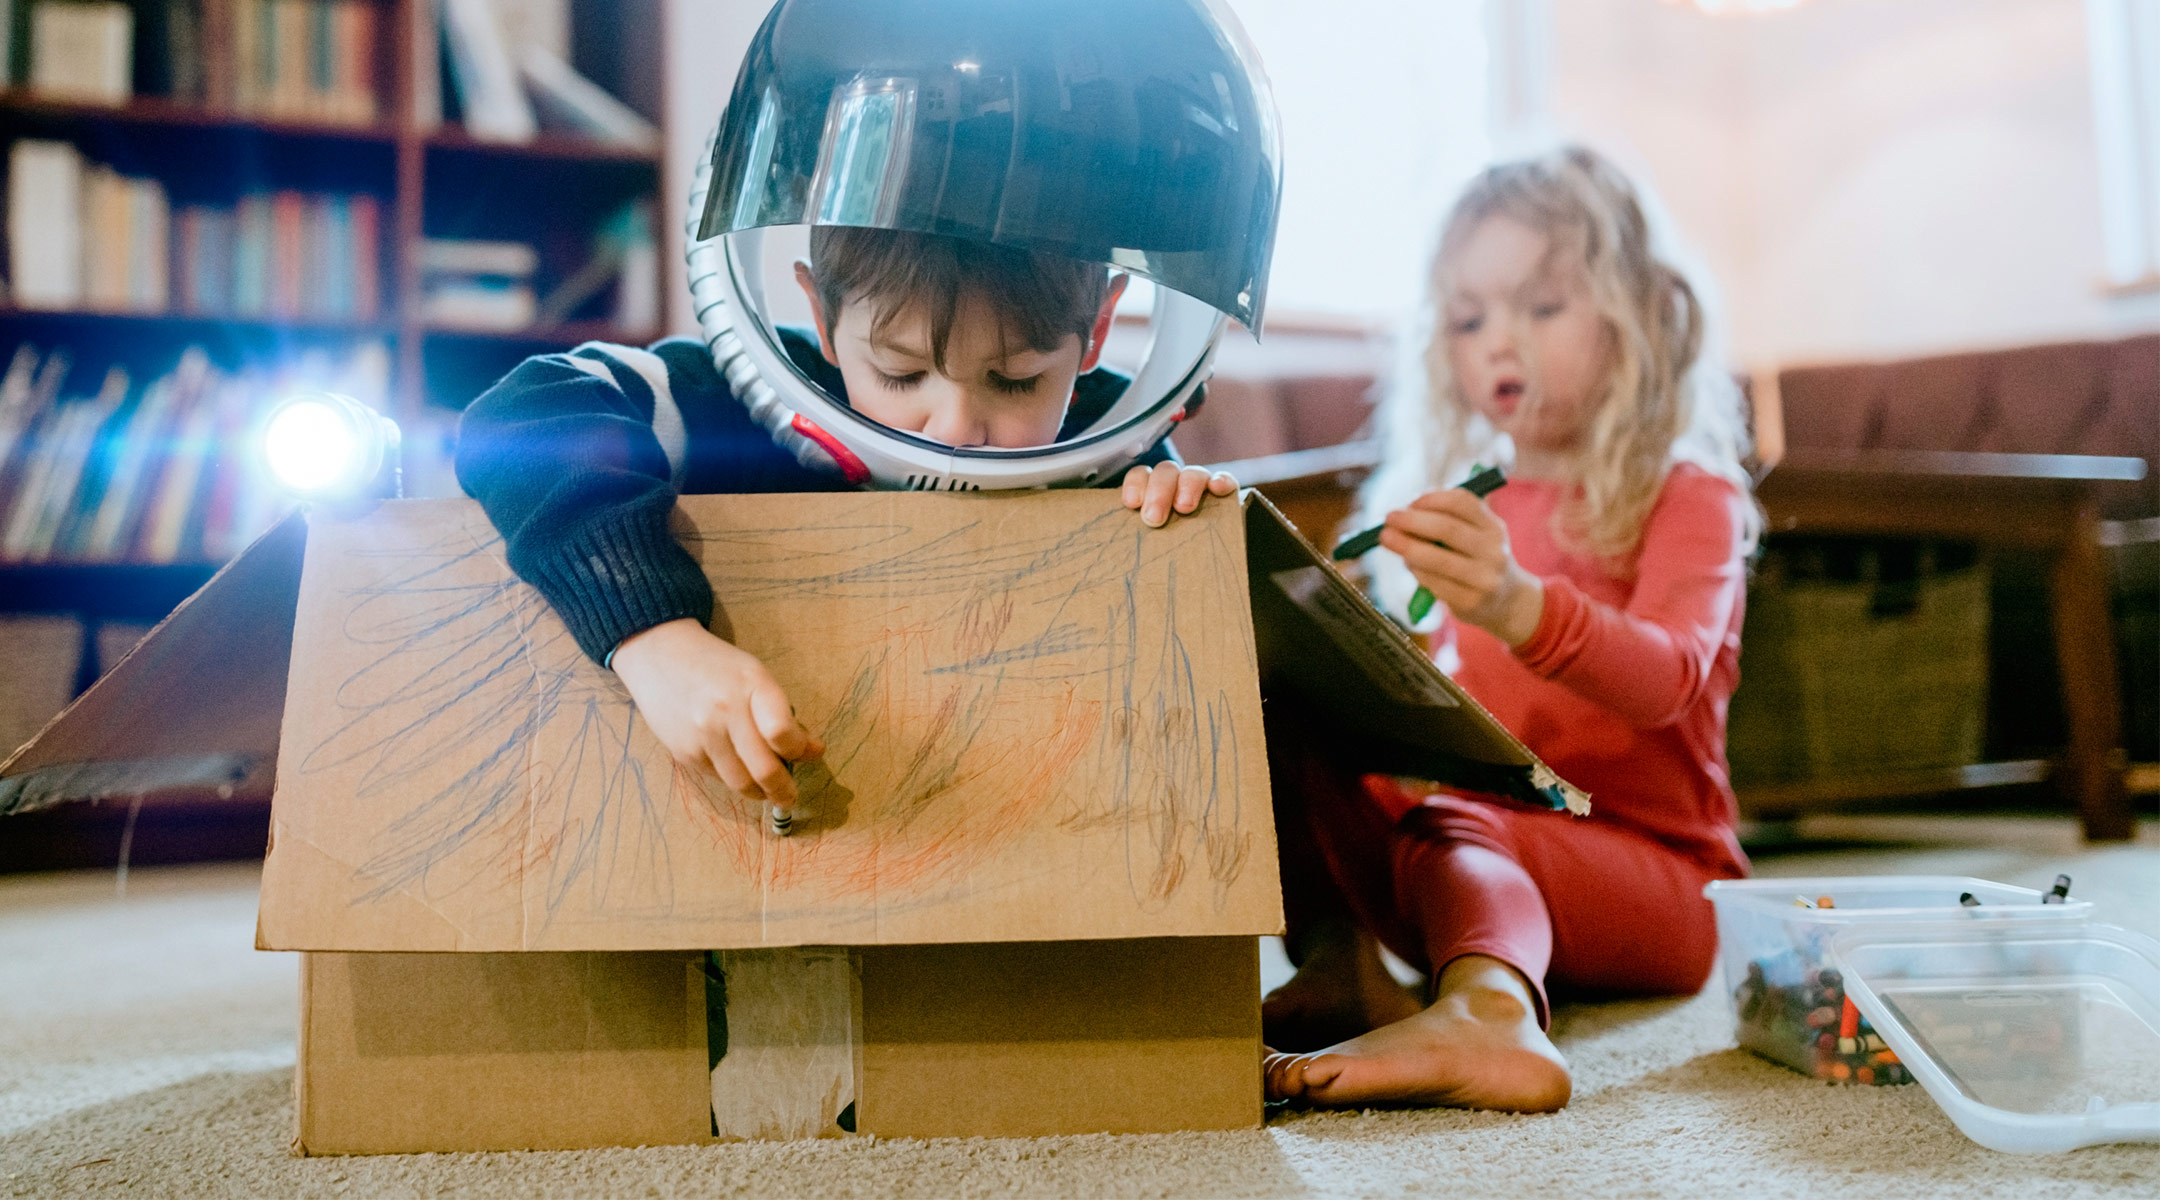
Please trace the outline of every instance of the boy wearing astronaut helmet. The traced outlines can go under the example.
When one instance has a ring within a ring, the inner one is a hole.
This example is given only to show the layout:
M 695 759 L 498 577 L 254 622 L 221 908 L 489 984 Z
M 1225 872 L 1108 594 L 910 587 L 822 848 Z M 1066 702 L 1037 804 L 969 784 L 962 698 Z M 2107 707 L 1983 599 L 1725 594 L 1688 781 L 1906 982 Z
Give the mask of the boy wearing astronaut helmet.
M 618 672 L 650 727 L 680 763 L 711 771 L 744 798 L 773 805 L 778 826 L 797 798 L 788 765 L 823 753 L 764 664 L 709 632 L 713 594 L 699 566 L 667 531 L 676 495 L 859 489 L 980 490 L 1116 484 L 1150 527 L 1235 489 L 1230 478 L 1179 464 L 1167 434 L 1199 405 L 1215 342 L 1229 316 L 1259 329 L 1280 187 L 1279 145 L 1269 89 L 1242 31 L 1215 0 L 780 0 L 755 37 L 690 198 L 689 278 L 704 340 L 670 339 L 645 349 L 593 343 L 526 361 L 471 404 L 461 423 L 456 472 L 506 538 L 511 567 L 550 601 L 588 655 Z M 768 316 L 762 268 L 770 230 L 809 225 L 810 257 L 793 268 L 815 328 L 781 328 Z M 1098 365 L 1113 310 L 1130 274 L 1158 284 L 1147 357 L 1131 378 Z

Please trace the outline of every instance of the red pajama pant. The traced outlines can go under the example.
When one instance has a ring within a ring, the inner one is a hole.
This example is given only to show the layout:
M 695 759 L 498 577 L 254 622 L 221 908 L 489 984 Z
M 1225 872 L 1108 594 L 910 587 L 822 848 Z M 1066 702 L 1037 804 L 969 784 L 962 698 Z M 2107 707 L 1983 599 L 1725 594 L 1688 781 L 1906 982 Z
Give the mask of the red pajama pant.
M 1295 957 L 1301 932 L 1332 920 L 1354 919 L 1406 962 L 1431 976 L 1461 955 L 1482 954 L 1516 967 L 1534 986 L 1541 1023 L 1550 1023 L 1548 989 L 1567 995 L 1686 994 L 1702 987 L 1717 948 L 1712 910 L 1701 892 L 1707 881 L 1741 875 L 1737 865 L 1709 864 L 1624 827 L 1572 816 L 1444 795 L 1419 797 L 1326 760 L 1294 720 L 1269 721 L 1268 738 L 1290 944 Z

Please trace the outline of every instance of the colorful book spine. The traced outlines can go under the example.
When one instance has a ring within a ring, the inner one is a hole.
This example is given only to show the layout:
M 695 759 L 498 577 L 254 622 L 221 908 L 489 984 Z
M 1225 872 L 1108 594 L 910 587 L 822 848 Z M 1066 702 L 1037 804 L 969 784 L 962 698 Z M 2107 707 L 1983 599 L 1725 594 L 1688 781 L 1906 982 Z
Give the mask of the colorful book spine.
M 267 195 L 256 194 L 242 197 L 236 209 L 234 264 L 234 313 L 243 316 L 258 316 L 269 312 L 271 285 L 271 263 L 273 239 L 270 199 Z
M 170 243 L 171 221 L 170 205 L 164 187 L 154 179 L 128 179 L 128 210 L 130 218 L 127 260 L 129 307 L 139 312 L 162 313 L 170 307 Z
M 239 108 L 236 75 L 236 61 L 238 50 L 233 37 L 234 25 L 233 9 L 238 0 L 201 0 L 200 8 L 203 49 L 203 97 L 206 104 L 215 109 L 232 110 Z
M 306 224 L 306 196 L 296 191 L 282 190 L 271 194 L 273 229 L 273 268 L 270 313 L 281 318 L 296 318 L 306 314 L 305 290 Z
M 232 108 L 243 113 L 260 111 L 264 106 L 262 87 L 264 51 L 262 46 L 264 13 L 269 0 L 226 0 L 227 44 L 231 49 L 230 73 L 233 83 Z
M 382 295 L 380 271 L 381 257 L 380 207 L 375 197 L 365 192 L 350 197 L 350 216 L 352 228 L 353 314 L 357 320 L 374 321 L 381 313 Z

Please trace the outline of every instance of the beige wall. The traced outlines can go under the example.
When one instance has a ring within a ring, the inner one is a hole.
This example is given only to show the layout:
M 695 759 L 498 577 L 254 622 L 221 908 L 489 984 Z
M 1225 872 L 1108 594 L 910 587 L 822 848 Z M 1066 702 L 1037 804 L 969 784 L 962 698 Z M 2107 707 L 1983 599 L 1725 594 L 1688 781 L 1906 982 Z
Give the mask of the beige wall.
M 1745 364 L 1897 356 L 1940 350 L 2095 336 L 2160 327 L 2160 296 L 2111 299 L 2103 294 L 2098 191 L 2082 4 L 2075 0 L 1811 0 L 1789 13 L 1715 19 L 1654 0 L 1488 0 L 1495 5 L 1544 4 L 1550 115 L 1561 130 L 1592 138 L 1649 176 L 1726 299 L 1731 357 Z M 684 196 L 690 173 L 766 0 L 672 0 L 669 196 Z M 1287 259 L 1278 311 L 1339 306 L 1340 280 L 1319 275 L 1327 230 L 1291 229 L 1287 208 L 1285 238 L 1302 238 Z M 668 215 L 671 328 L 692 328 L 681 273 L 680 210 Z M 1273 0 L 1246 0 L 1256 37 L 1294 33 Z M 1263 46 L 1272 75 L 1295 75 L 1294 49 Z M 1371 224 L 1370 214 L 1342 214 L 1348 225 Z M 1343 250 L 1372 251 L 1346 232 Z M 1399 206 L 1409 198 L 1375 189 Z
M 1606 146 L 1652 177 L 1677 223 L 1716 275 L 1727 302 L 1734 358 L 1749 363 L 1901 356 L 1938 350 L 2116 334 L 2160 326 L 2160 299 L 2104 296 L 2099 202 L 2083 6 L 2075 0 L 1811 0 L 1790 13 L 1715 19 L 1648 0 L 1551 0 L 1551 115 L 1558 127 Z

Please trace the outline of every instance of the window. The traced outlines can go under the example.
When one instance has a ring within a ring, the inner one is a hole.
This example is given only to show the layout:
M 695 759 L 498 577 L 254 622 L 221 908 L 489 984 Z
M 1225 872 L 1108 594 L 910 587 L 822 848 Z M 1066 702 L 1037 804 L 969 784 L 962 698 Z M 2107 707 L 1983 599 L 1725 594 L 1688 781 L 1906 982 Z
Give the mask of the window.
M 2101 190 L 2102 223 L 2108 284 L 2123 290 L 2160 290 L 2160 7 L 2145 0 L 2087 0 L 2088 40 Z

